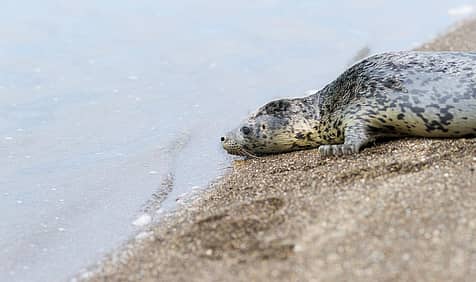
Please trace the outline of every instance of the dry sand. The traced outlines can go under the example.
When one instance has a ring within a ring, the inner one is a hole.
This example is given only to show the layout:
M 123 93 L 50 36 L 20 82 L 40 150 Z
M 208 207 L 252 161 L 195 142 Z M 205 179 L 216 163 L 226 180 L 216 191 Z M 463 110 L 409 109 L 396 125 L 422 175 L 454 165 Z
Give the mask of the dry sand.
M 391 280 L 409 281 L 476 281 L 476 139 L 441 140 L 408 139 L 379 144 L 352 156 L 323 158 L 314 150 L 234 162 L 234 171 L 203 195 L 201 199 L 166 222 L 155 227 L 149 236 L 141 240 L 133 240 L 119 252 L 107 258 L 101 266 L 84 276 L 91 280 L 172 281 L 383 281 Z M 476 20 L 458 26 L 445 35 L 420 48 L 426 50 L 476 50 Z

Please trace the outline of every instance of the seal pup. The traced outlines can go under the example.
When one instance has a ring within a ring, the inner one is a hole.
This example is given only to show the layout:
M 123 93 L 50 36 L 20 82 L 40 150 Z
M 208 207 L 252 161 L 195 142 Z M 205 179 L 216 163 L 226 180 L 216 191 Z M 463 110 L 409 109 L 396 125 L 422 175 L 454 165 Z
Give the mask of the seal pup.
M 321 155 L 337 155 L 358 153 L 363 147 L 381 138 L 409 136 L 445 138 L 476 136 L 476 52 L 429 52 L 405 51 L 378 54 L 362 60 L 351 67 L 324 88 L 309 96 L 301 98 L 289 98 L 272 101 L 261 107 L 236 128 L 221 138 L 222 146 L 228 153 L 250 157 L 281 153 L 305 149 L 318 148 Z

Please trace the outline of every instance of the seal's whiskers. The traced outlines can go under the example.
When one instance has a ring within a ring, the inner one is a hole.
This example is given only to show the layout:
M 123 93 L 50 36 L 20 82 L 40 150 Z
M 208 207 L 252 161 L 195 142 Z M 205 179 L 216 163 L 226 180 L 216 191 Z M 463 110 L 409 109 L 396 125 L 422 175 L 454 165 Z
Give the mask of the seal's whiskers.
M 252 158 L 260 158 L 257 155 L 253 154 L 245 149 L 244 148 L 240 148 L 239 152 L 243 154 L 245 156 Z

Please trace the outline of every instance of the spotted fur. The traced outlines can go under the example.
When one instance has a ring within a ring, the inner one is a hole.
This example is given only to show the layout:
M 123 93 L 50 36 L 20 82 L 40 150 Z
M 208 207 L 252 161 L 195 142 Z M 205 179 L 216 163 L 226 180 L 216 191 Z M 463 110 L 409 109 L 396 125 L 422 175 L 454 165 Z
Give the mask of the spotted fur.
M 416 136 L 425 137 L 453 137 L 476 136 L 476 52 L 394 52 L 375 55 L 361 61 L 348 69 L 335 80 L 316 93 L 303 98 L 283 99 L 268 103 L 249 116 L 245 122 L 222 138 L 223 148 L 232 154 L 245 155 L 263 155 L 319 147 L 320 152 L 325 155 L 334 155 L 356 153 L 364 146 L 382 137 Z M 244 135 L 243 127 L 249 128 Z

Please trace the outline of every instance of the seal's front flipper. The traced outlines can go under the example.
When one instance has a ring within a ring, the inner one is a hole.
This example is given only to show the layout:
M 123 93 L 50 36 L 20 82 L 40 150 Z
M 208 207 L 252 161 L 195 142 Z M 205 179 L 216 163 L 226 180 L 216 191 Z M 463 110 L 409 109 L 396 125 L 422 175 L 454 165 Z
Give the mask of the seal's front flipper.
M 336 145 L 323 145 L 319 146 L 319 153 L 324 156 L 328 156 L 335 155 L 333 156 L 342 155 L 348 155 L 356 153 L 360 152 L 359 151 L 359 147 L 358 147 L 354 144 L 340 144 Z
M 355 154 L 359 152 L 362 147 L 371 142 L 375 140 L 375 137 L 370 134 L 365 125 L 354 125 L 346 128 L 345 133 L 345 137 L 344 144 L 328 145 L 323 145 L 319 146 L 319 153 L 324 156 L 328 156 L 333 155 L 335 156 L 340 155 L 346 155 Z

